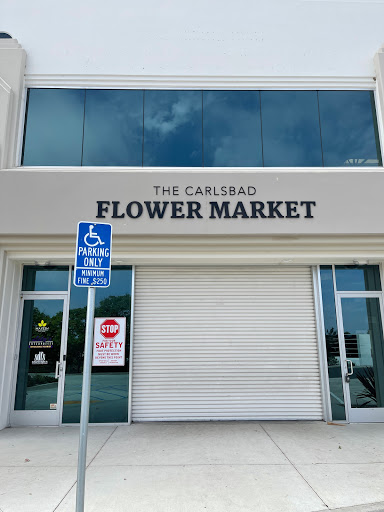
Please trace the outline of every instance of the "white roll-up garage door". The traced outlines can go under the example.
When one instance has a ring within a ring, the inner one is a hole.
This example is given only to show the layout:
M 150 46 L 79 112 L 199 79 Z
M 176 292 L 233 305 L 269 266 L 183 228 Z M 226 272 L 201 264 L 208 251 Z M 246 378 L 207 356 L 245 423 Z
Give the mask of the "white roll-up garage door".
M 320 380 L 311 271 L 310 267 L 276 267 L 245 266 L 239 267 L 136 267 L 133 361 L 132 417 L 134 421 L 175 420 L 271 419 L 322 419 Z

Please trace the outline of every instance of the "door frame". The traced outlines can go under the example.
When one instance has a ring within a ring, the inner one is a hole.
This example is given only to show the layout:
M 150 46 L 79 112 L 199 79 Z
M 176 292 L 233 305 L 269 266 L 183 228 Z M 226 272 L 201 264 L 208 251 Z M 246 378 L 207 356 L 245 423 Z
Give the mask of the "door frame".
M 17 335 L 17 340 L 14 357 L 12 396 L 12 400 L 10 414 L 10 426 L 61 426 L 63 406 L 66 363 L 67 340 L 69 313 L 69 299 L 68 292 L 54 292 L 32 291 L 27 291 L 20 294 L 21 300 L 19 305 Z M 19 356 L 23 316 L 24 306 L 26 300 L 63 300 L 63 310 L 60 353 L 60 363 L 57 393 L 57 405 L 56 410 L 15 410 L 14 407 L 18 372 Z
M 377 298 L 379 301 L 381 320 L 382 333 L 384 339 L 384 320 L 383 315 L 384 311 L 383 304 L 383 292 L 379 291 L 336 291 L 335 296 L 336 315 L 337 319 L 338 332 L 340 352 L 340 363 L 342 374 L 342 378 L 346 418 L 346 422 L 384 422 L 384 407 L 378 408 L 352 408 L 351 403 L 349 385 L 345 378 L 348 371 L 346 360 L 347 361 L 344 334 L 344 329 L 341 300 L 344 298 Z

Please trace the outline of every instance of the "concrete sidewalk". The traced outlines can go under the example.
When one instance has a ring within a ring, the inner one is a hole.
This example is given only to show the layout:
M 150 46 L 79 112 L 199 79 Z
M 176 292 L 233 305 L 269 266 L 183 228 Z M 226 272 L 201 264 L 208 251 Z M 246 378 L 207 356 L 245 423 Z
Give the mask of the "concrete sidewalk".
M 92 427 L 89 434 L 86 497 L 86 512 L 276 512 L 307 512 L 328 510 L 357 511 L 384 511 L 384 424 L 328 425 L 322 422 L 218 422 L 214 423 L 159 423 L 135 424 L 129 427 Z M 75 512 L 75 503 L 78 427 L 49 428 L 36 427 L 7 429 L 0 432 L 0 511 L 5 512 Z

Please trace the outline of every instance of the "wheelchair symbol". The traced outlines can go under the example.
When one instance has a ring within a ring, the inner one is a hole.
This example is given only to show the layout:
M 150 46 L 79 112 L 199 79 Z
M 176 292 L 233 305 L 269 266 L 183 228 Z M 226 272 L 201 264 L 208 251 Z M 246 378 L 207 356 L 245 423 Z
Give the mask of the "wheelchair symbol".
M 94 227 L 95 226 L 91 225 L 89 227 L 89 233 L 88 233 L 84 236 L 84 240 L 85 244 L 91 247 L 94 247 L 100 244 L 100 245 L 104 245 L 104 243 L 97 234 L 96 232 L 93 232 Z M 91 242 L 87 241 L 88 239 L 95 240 L 94 243 L 89 243 Z

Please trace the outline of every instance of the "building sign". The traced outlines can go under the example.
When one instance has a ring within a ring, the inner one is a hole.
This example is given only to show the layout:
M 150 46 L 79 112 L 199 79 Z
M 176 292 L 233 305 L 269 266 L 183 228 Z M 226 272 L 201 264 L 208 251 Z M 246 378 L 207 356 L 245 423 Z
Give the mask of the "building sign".
M 384 234 L 384 203 L 381 196 L 384 186 L 384 172 L 370 169 L 343 170 L 329 169 L 235 169 L 188 169 L 157 170 L 112 169 L 76 170 L 76 187 L 73 173 L 67 172 L 42 173 L 33 170 L 4 173 L 0 178 L 0 233 L 12 235 L 30 233 L 38 235 L 72 236 L 78 219 L 87 218 L 96 223 L 112 223 L 115 236 L 158 235 L 202 236 L 281 235 Z M 97 258 L 103 258 L 101 249 L 105 248 L 97 239 L 100 234 L 95 226 L 92 233 L 84 232 L 83 241 L 87 234 L 88 249 L 80 255 L 85 258 L 94 258 L 93 263 L 99 264 Z M 87 259 L 82 277 L 91 287 L 94 279 L 105 279 L 100 268 L 89 270 Z M 33 195 L 28 192 L 36 188 L 44 197 L 44 208 L 36 208 Z M 20 190 L 17 203 L 7 190 Z M 16 208 L 24 213 L 15 216 Z M 45 215 L 47 210 L 55 213 L 50 216 Z M 348 195 L 344 192 L 348 183 Z
M 116 200 L 96 200 L 97 206 L 96 218 L 101 219 L 109 218 L 114 219 L 138 219 L 142 217 L 149 219 L 177 219 L 192 220 L 209 219 L 213 221 L 223 219 L 313 219 L 316 201 L 312 200 L 256 200 L 257 188 L 251 185 L 237 186 L 193 186 L 189 185 L 185 187 L 153 185 L 150 195 L 155 196 L 155 200 L 148 199 L 143 201 L 133 200 L 126 203 Z M 200 198 L 206 199 L 202 202 Z
M 119 317 L 117 318 L 95 318 L 94 329 L 93 366 L 125 366 L 125 348 L 126 326 L 126 317 Z

